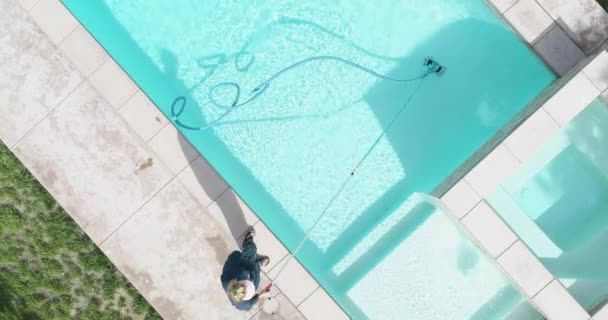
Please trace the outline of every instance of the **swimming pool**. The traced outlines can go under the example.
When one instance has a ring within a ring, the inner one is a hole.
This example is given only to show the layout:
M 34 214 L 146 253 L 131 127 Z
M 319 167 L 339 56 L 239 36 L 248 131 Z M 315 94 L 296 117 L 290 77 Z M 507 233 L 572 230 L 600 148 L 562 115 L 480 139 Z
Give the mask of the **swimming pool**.
M 253 4 L 234 1 L 137 1 L 99 0 L 89 1 L 63 0 L 66 5 L 169 118 L 173 118 L 171 107 L 176 100 L 184 107 L 178 128 L 283 242 L 292 250 L 382 132 L 392 124 L 330 208 L 297 258 L 342 306 L 348 306 L 346 293 L 396 249 L 403 237 L 395 237 L 366 259 L 366 264 L 351 276 L 337 279 L 335 270 L 368 235 L 377 233 L 382 223 L 398 213 L 403 202 L 414 192 L 430 192 L 438 185 L 555 78 L 481 0 L 348 1 L 340 2 L 310 1 L 291 2 L 271 1 Z M 448 67 L 443 76 L 430 75 L 422 81 L 402 82 L 383 80 L 371 72 L 399 79 L 415 77 L 426 71 L 421 62 L 430 55 Z M 200 127 L 222 117 L 236 100 L 239 105 L 252 97 L 256 99 L 230 113 L 205 131 L 188 130 L 185 126 Z M 329 59 L 306 62 L 268 82 L 269 77 L 286 67 L 312 57 L 337 57 L 351 63 Z M 367 73 L 353 64 L 372 70 Z M 233 84 L 215 87 L 225 81 Z M 401 223 L 398 228 L 412 227 Z
M 492 206 L 539 258 L 546 268 L 560 280 L 576 300 L 590 312 L 608 300 L 608 260 L 603 252 L 608 239 L 608 148 L 608 107 L 601 99 L 597 99 L 587 107 L 555 136 L 543 146 L 494 192 L 486 199 Z

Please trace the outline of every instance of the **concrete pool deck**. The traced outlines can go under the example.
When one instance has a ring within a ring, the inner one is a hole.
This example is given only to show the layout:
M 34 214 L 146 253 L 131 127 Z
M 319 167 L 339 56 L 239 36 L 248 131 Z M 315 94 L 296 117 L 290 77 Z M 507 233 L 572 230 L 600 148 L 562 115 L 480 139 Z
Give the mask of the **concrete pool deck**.
M 237 312 L 227 302 L 218 281 L 224 257 L 237 247 L 238 237 L 250 223 L 256 227 L 262 252 L 273 257 L 272 264 L 264 270 L 265 282 L 287 255 L 287 250 L 159 111 L 58 0 L 0 0 L 0 95 L 4 102 L 0 116 L 0 137 L 121 271 L 166 319 L 198 319 L 203 315 L 210 319 L 259 319 L 272 318 L 257 309 L 250 313 Z M 608 32 L 590 33 L 582 27 L 572 27 L 576 10 L 565 10 L 560 1 L 492 0 L 493 4 L 504 17 L 557 73 L 572 79 L 550 98 L 442 198 L 468 230 L 542 312 L 551 319 L 590 319 L 580 306 L 482 199 L 485 192 L 520 165 L 538 147 L 593 99 L 608 92 L 608 53 L 600 54 L 582 71 L 577 71 L 577 64 L 604 46 Z M 349 318 L 298 262 L 288 265 L 273 294 L 281 301 L 281 312 L 273 319 L 344 319 Z M 605 23 L 604 14 L 592 11 L 601 23 Z M 601 319 L 608 311 L 600 310 L 593 319 Z M 579 4 L 588 6 L 590 2 L 581 0 Z
M 486 0 L 495 10 L 545 62 L 558 76 L 564 76 L 576 65 L 585 58 L 607 48 L 608 30 L 608 15 L 595 0 Z

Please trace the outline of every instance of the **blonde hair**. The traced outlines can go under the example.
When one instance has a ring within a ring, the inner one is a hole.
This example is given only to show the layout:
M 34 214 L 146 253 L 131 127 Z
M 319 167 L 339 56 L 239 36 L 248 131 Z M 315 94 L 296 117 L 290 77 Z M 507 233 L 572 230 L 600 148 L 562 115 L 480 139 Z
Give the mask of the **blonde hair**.
M 243 301 L 246 295 L 246 288 L 244 284 L 239 282 L 235 279 L 232 279 L 228 284 L 227 288 L 227 292 L 229 297 L 233 302 L 238 302 L 236 303 Z

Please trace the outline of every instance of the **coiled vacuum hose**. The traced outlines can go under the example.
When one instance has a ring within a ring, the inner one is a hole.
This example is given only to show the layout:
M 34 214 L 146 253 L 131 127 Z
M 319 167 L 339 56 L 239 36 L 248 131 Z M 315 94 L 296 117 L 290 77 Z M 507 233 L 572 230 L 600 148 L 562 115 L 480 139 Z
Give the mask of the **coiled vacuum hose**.
M 406 83 L 422 79 L 434 72 L 431 68 L 422 74 L 412 78 L 400 79 L 381 74 L 371 69 L 346 59 L 335 56 L 315 56 L 297 62 L 280 70 L 251 90 L 247 99 L 241 102 L 241 96 L 242 90 L 240 85 L 235 82 L 222 82 L 215 85 L 208 90 L 208 98 L 211 104 L 216 107 L 227 110 L 217 118 L 206 124 L 201 126 L 196 126 L 182 122 L 179 118 L 185 110 L 186 104 L 186 98 L 182 96 L 176 98 L 171 105 L 171 116 L 173 121 L 180 127 L 190 130 L 201 131 L 212 127 L 218 123 L 232 112 L 252 102 L 262 95 L 270 86 L 272 81 L 278 78 L 283 74 L 288 72 L 300 66 L 310 63 L 320 61 L 333 61 L 344 64 L 376 77 L 383 80 L 400 83 Z M 236 91 L 230 104 L 224 104 L 218 101 L 214 97 L 214 93 L 223 88 L 232 88 Z

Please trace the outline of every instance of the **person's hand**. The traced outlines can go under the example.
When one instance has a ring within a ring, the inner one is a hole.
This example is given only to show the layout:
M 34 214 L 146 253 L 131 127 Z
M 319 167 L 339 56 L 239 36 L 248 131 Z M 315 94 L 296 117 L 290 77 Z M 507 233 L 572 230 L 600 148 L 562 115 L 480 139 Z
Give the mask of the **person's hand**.
M 264 298 L 270 295 L 270 292 L 272 287 L 272 283 L 267 286 L 259 293 L 259 297 L 262 298 Z

